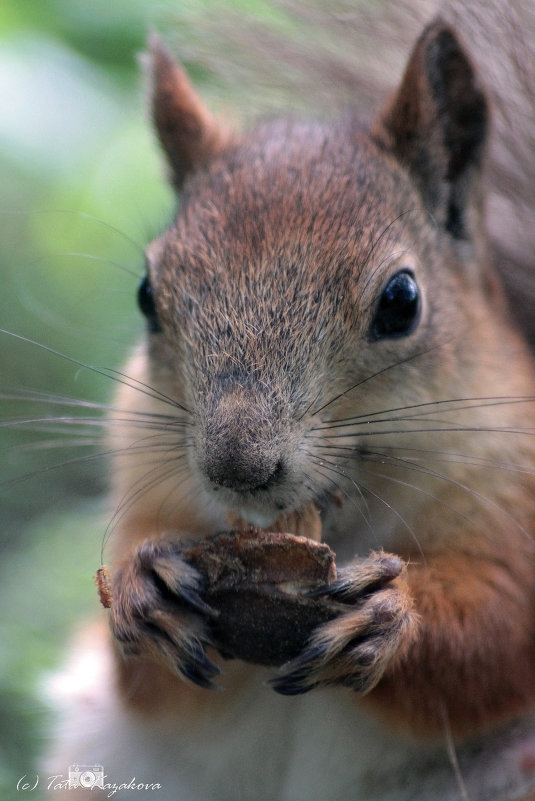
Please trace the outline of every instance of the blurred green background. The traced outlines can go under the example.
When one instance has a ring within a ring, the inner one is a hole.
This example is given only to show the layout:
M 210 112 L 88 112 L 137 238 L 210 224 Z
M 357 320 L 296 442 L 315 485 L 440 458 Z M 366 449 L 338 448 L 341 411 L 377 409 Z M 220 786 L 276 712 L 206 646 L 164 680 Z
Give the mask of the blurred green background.
M 107 468 L 104 460 L 90 457 L 105 447 L 98 443 L 99 427 L 78 427 L 78 433 L 61 424 L 39 423 L 42 416 L 71 416 L 77 409 L 53 401 L 55 395 L 106 403 L 113 393 L 112 381 L 80 366 L 77 361 L 101 368 L 118 368 L 144 328 L 135 304 L 136 285 L 143 272 L 143 245 L 169 222 L 175 202 L 164 181 L 162 164 L 147 118 L 141 71 L 136 59 L 150 29 L 161 31 L 184 61 L 197 84 L 220 110 L 234 102 L 208 65 L 195 57 L 204 19 L 222 14 L 227 7 L 268 13 L 257 3 L 240 3 L 127 0 L 3 0 L 0 11 L 0 327 L 16 336 L 0 333 L 0 528 L 0 799 L 18 798 L 16 783 L 22 775 L 35 776 L 39 755 L 46 750 L 49 713 L 42 699 L 46 676 L 60 663 L 73 629 L 99 609 L 92 577 L 100 562 L 100 549 L 110 515 L 103 501 Z

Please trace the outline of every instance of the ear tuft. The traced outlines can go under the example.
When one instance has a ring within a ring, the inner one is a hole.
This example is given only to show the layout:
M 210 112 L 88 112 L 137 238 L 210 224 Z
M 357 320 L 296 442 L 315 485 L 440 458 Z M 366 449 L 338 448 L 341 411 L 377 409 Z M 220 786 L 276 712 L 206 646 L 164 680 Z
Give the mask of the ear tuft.
M 410 171 L 428 208 L 455 238 L 468 237 L 466 214 L 476 176 L 480 168 L 488 127 L 488 105 L 473 68 L 452 29 L 439 18 L 426 28 L 414 48 L 399 89 L 376 123 L 374 134 Z
M 193 87 L 185 72 L 178 64 L 157 35 L 153 34 L 148 39 L 148 67 L 150 79 L 150 95 L 152 115 L 155 128 L 171 169 L 173 182 L 177 189 L 181 187 L 187 175 L 205 164 L 218 154 L 229 141 L 229 135 L 225 127 L 214 119 Z

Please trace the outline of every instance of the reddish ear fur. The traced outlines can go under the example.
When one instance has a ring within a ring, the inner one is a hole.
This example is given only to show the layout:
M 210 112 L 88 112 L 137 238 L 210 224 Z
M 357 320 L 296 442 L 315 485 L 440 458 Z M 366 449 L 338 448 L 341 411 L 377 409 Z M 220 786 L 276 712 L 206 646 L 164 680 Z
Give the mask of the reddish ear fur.
M 157 36 L 153 35 L 148 39 L 151 86 L 151 105 L 153 121 L 160 141 L 171 168 L 173 182 L 177 189 L 181 187 L 188 173 L 203 165 L 216 155 L 228 142 L 229 136 L 224 126 L 218 123 L 211 115 L 194 89 L 183 69 L 177 64 L 173 57 Z
M 465 214 L 473 184 L 473 178 L 480 165 L 488 128 L 488 108 L 486 99 L 470 62 L 452 29 L 439 18 L 426 28 L 414 48 L 399 89 L 376 123 L 374 134 L 409 169 L 428 208 L 454 237 L 463 238 L 468 235 Z

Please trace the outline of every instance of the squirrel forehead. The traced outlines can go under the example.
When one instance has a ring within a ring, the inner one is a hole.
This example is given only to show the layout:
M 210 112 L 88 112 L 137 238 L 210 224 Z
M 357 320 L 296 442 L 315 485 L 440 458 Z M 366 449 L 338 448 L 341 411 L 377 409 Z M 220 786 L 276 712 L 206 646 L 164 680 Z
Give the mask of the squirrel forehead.
M 282 258 L 308 258 L 320 263 L 348 258 L 358 263 L 359 257 L 412 202 L 409 182 L 400 170 L 392 169 L 391 158 L 385 166 L 385 158 L 367 135 L 351 121 L 337 127 L 299 122 L 276 121 L 261 126 L 190 178 L 185 187 L 176 221 L 164 237 L 168 261 L 191 261 L 216 270 L 218 265 L 226 272 L 234 265 L 241 271 L 244 263 L 265 263 Z
M 268 382 L 276 379 L 275 373 L 288 369 L 302 383 L 342 357 L 342 351 L 366 332 L 382 269 L 389 269 L 389 256 L 405 252 L 415 238 L 411 221 L 402 212 L 421 205 L 415 198 L 409 182 L 390 156 L 384 155 L 363 132 L 347 126 L 345 130 L 298 123 L 275 123 L 275 128 L 261 128 L 186 181 L 176 221 L 158 241 L 150 267 L 163 329 L 172 331 L 174 346 L 188 350 L 185 360 L 194 383 L 202 382 L 204 376 L 234 372 L 237 365 L 252 365 Z

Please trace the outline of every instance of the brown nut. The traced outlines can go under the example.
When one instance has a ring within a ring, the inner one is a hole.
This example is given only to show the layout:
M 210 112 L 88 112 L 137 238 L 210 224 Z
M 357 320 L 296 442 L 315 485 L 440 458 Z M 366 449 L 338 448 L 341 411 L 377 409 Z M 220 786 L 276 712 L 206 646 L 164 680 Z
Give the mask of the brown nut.
M 202 574 L 205 584 L 203 598 L 218 614 L 211 622 L 211 632 L 215 646 L 224 656 L 264 665 L 280 665 L 298 655 L 314 629 L 320 624 L 336 617 L 345 607 L 326 598 L 308 598 L 304 593 L 331 584 L 336 577 L 334 554 L 327 545 L 314 542 L 307 538 L 281 533 L 272 533 L 250 528 L 246 531 L 226 532 L 205 540 L 182 552 L 182 557 Z

